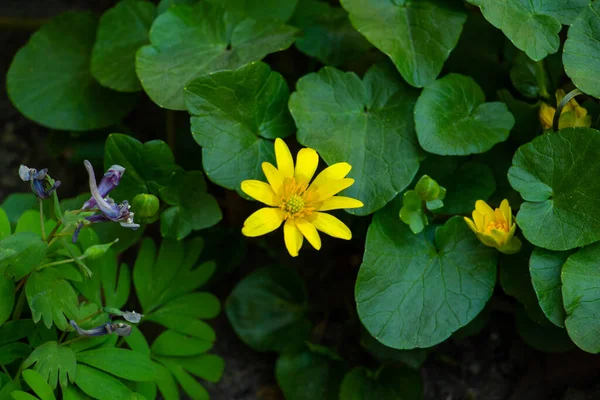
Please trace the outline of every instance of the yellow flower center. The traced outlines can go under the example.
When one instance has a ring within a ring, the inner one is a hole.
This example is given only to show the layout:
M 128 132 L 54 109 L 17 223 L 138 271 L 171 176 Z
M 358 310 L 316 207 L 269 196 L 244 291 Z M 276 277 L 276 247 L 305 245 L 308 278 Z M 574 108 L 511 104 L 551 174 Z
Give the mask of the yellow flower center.
M 283 202 L 285 210 L 292 215 L 294 215 L 298 213 L 303 210 L 305 204 L 302 198 L 296 194 L 293 194 L 293 195 Z
M 489 234 L 494 229 L 506 232 L 509 232 L 509 228 L 507 223 L 504 221 L 490 221 L 487 226 L 486 229 L 486 233 Z

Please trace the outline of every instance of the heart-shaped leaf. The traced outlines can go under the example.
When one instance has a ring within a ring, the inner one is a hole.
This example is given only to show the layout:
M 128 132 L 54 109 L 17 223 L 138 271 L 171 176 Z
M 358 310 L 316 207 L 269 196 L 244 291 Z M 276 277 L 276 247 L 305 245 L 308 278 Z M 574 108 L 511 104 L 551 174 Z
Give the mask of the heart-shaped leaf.
M 485 103 L 485 97 L 481 88 L 472 78 L 457 74 L 450 74 L 427 86 L 421 93 L 415 106 L 415 126 L 419 142 L 425 151 L 441 155 L 466 155 L 485 152 L 489 150 L 496 144 L 506 140 L 515 122 L 513 117 L 504 103 L 498 102 Z

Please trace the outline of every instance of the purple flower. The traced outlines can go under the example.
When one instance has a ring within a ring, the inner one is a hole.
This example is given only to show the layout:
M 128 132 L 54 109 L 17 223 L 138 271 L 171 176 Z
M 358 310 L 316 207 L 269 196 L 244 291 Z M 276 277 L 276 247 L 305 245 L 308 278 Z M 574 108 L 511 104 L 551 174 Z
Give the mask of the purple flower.
M 105 194 L 102 195 L 97 185 L 93 168 L 89 161 L 85 160 L 84 164 L 89 176 L 89 181 L 90 191 L 92 195 L 91 199 L 86 202 L 82 208 L 84 210 L 88 209 L 90 203 L 93 201 L 93 206 L 99 210 L 101 214 L 96 214 L 85 218 L 89 223 L 110 222 L 118 222 L 124 227 L 135 229 L 140 228 L 139 224 L 134 223 L 134 213 L 130 212 L 130 206 L 126 200 L 119 204 Z M 113 166 L 104 176 L 102 181 L 105 182 L 103 190 L 108 191 L 112 190 L 118 183 L 125 168 L 118 166 Z M 77 241 L 78 235 L 84 223 L 80 223 L 73 234 L 73 244 Z M 111 177 L 107 177 L 110 173 Z
M 109 194 L 115 187 L 119 185 L 120 181 L 125 170 L 125 168 L 119 165 L 112 165 L 104 175 L 98 187 L 98 191 L 101 197 L 103 198 Z M 97 203 L 93 196 L 83 204 L 82 210 L 90 210 L 96 207 Z
M 52 196 L 53 192 L 59 187 L 61 183 L 60 181 L 56 181 L 50 186 L 50 179 L 47 173 L 48 169 L 43 169 L 39 171 L 33 168 L 30 168 L 22 164 L 19 169 L 19 175 L 23 181 L 30 182 L 31 189 L 38 198 L 43 199 L 47 199 Z

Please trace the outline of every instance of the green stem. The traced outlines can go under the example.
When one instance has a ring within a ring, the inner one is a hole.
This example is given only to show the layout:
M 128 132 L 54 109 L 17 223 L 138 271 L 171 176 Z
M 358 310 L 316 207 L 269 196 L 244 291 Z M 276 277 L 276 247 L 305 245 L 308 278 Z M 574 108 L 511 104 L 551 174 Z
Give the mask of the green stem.
M 8 371 L 4 365 L 5 364 L 0 363 L 0 368 L 8 377 L 12 379 L 11 376 Z
M 15 312 L 14 310 L 12 321 L 17 320 L 19 319 L 26 299 L 25 288 L 25 284 L 24 284 L 20 294 L 19 298 L 15 307 Z M 26 279 L 28 278 L 23 278 Z
M 58 345 L 61 346 L 65 346 L 77 341 L 79 341 L 88 337 L 86 336 L 78 336 L 74 338 L 64 342 Z
M 43 203 L 42 199 L 38 199 L 39 203 L 40 211 L 40 220 L 42 236 L 43 241 L 46 241 L 46 236 L 44 219 L 43 204 Z
M 65 264 L 74 262 L 77 260 L 73 259 L 69 259 L 65 260 L 57 261 L 45 264 L 42 265 L 37 268 L 38 271 L 42 269 L 47 267 Z
M 59 220 L 57 224 L 53 229 L 47 239 L 46 239 L 48 243 L 48 247 L 52 243 L 55 238 L 56 235 L 59 228 L 62 224 L 62 220 Z
M 555 132 L 559 130 L 559 122 L 562 111 L 565 106 L 575 97 L 581 94 L 584 94 L 578 89 L 574 89 L 566 95 L 558 105 L 553 120 L 553 131 L 556 131 Z
M 60 337 L 58 342 L 61 343 L 64 339 L 68 333 L 67 331 L 63 331 Z

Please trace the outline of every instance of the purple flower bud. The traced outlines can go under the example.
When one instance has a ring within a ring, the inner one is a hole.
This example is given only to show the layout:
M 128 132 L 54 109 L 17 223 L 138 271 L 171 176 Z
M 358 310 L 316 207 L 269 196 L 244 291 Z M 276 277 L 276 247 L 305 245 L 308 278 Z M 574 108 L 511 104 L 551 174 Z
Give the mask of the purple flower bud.
M 38 198 L 43 199 L 47 199 L 52 196 L 53 192 L 60 186 L 61 182 L 56 180 L 51 187 L 47 187 L 46 183 L 49 183 L 47 173 L 48 169 L 43 169 L 39 171 L 33 168 L 30 168 L 22 164 L 19 169 L 19 175 L 23 181 L 27 181 L 30 182 L 31 189 Z
M 103 198 L 109 194 L 115 187 L 119 185 L 120 181 L 125 170 L 125 168 L 119 165 L 112 165 L 104 175 L 98 187 L 98 191 L 101 197 Z M 83 204 L 82 210 L 90 210 L 96 207 L 97 203 L 93 196 Z

